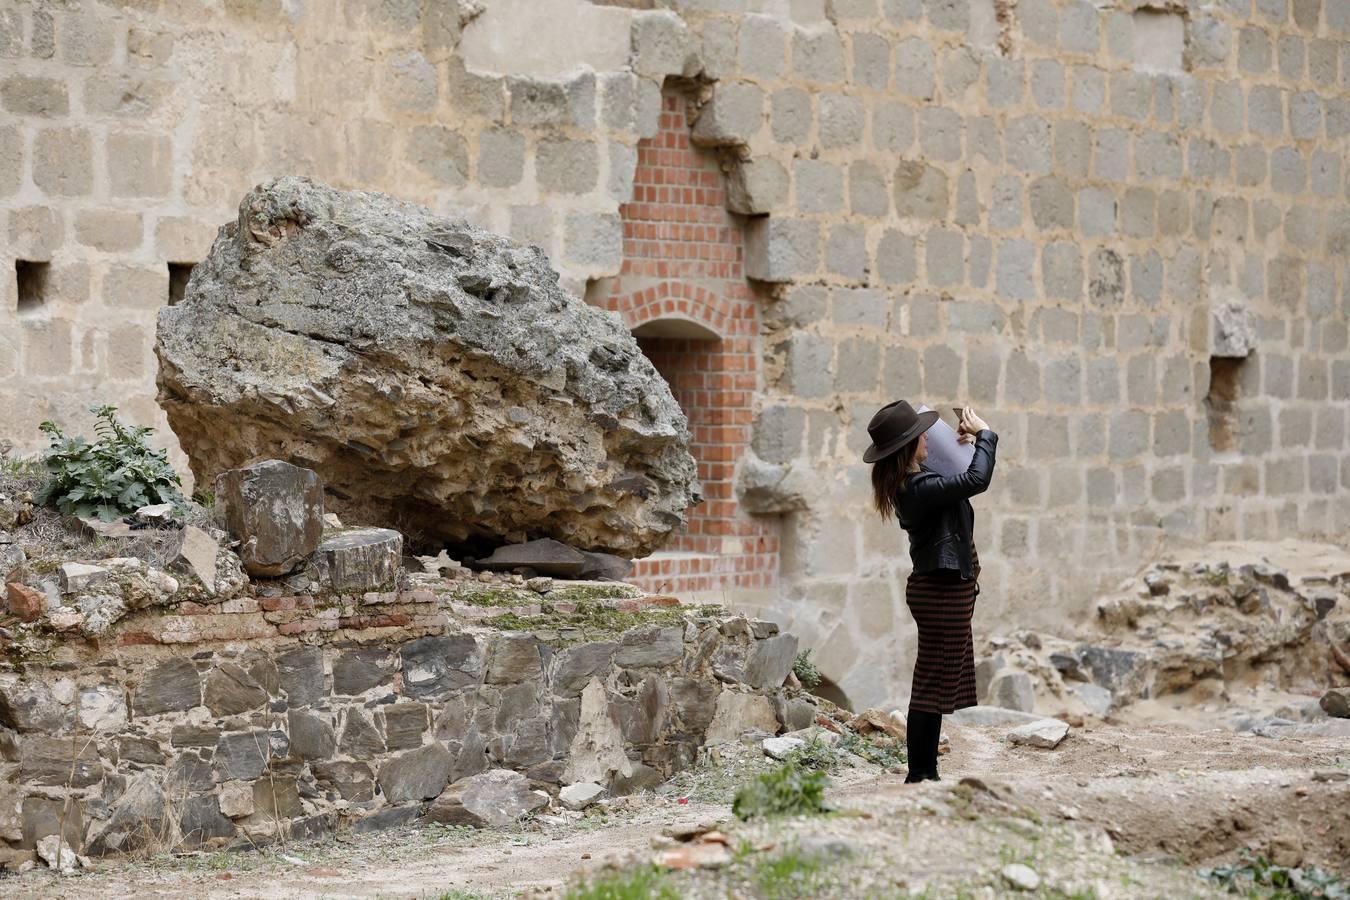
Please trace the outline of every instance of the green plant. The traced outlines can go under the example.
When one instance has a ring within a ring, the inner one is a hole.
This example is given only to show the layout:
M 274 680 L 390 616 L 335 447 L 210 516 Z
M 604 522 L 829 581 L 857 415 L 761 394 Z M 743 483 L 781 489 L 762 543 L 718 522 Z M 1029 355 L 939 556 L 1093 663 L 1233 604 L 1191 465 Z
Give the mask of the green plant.
M 54 422 L 42 422 L 40 429 L 50 437 L 51 447 L 44 455 L 44 462 L 51 477 L 37 497 L 37 503 L 55 506 L 63 515 L 95 516 L 104 521 L 111 521 L 142 506 L 167 502 L 182 504 L 181 480 L 168 461 L 166 450 L 149 448 L 145 440 L 153 429 L 140 426 L 127 426 L 118 421 L 115 406 L 95 406 L 97 442 L 90 444 L 82 437 L 66 437 Z
M 842 765 L 844 760 L 834 748 L 827 744 L 818 736 L 813 736 L 800 747 L 796 748 L 787 755 L 787 760 L 795 763 L 806 769 L 828 772 L 834 772 Z
M 907 764 L 907 753 L 901 745 L 884 746 L 845 727 L 842 738 L 838 744 L 839 749 L 852 753 L 884 768 Z
M 1260 855 L 1252 855 L 1249 850 L 1244 849 L 1239 852 L 1239 861 L 1228 865 L 1201 870 L 1200 875 L 1233 893 L 1274 898 L 1278 900 L 1310 900 L 1315 897 L 1330 900 L 1350 900 L 1350 885 L 1339 877 L 1315 867 L 1293 868 L 1277 865 Z
M 819 685 L 822 677 L 816 665 L 811 661 L 810 657 L 812 650 L 808 648 L 797 655 L 793 665 L 793 672 L 804 689 L 810 691 Z
M 662 870 L 652 865 L 646 865 L 613 873 L 581 884 L 568 891 L 565 900 L 679 900 L 679 895 L 669 881 L 668 875 Z
M 805 769 L 795 761 L 787 761 L 782 765 L 757 777 L 737 791 L 732 806 L 732 811 L 739 819 L 764 818 L 787 815 L 808 815 L 830 811 L 824 799 L 824 790 L 829 784 L 829 778 L 822 771 Z
M 829 895 L 821 889 L 826 887 L 823 872 L 830 860 L 818 854 L 804 855 L 790 849 L 763 860 L 754 867 L 753 879 L 763 896 L 769 900 L 784 900 Z

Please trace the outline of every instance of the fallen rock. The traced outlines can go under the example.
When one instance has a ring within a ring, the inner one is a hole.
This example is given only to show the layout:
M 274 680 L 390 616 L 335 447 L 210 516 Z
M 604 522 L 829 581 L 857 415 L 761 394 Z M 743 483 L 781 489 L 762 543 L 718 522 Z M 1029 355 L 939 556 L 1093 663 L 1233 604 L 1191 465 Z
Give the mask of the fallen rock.
M 1013 888 L 1024 891 L 1037 891 L 1042 883 L 1039 876 L 1032 868 L 1020 863 L 1014 863 L 1004 866 L 1000 871 L 1001 876 Z
M 15 571 L 27 558 L 25 551 L 17 544 L 13 542 L 12 535 L 8 532 L 0 531 L 0 580 L 8 580 Z
M 136 536 L 136 530 L 124 521 L 120 519 L 108 522 L 92 517 L 67 516 L 63 521 L 63 525 L 69 530 L 87 540 L 93 540 L 98 537 L 115 539 L 131 538 Z
M 1035 695 L 1031 678 L 1027 673 L 1019 671 L 1000 671 L 991 678 L 988 694 L 989 703 L 994 706 L 1031 713 L 1035 705 Z
M 31 622 L 40 617 L 45 607 L 46 599 L 43 593 L 18 582 L 11 582 L 6 585 L 6 601 L 8 612 L 25 622 Z
M 562 788 L 559 793 L 560 802 L 567 810 L 579 811 L 589 806 L 602 796 L 604 792 L 604 787 L 592 782 L 585 782 L 568 785 Z
M 147 505 L 136 509 L 132 515 L 137 522 L 154 527 L 163 527 L 173 523 L 173 517 L 174 507 L 172 503 L 160 503 L 162 504 Z
M 980 726 L 993 726 L 1020 725 L 1041 720 L 1045 717 L 1030 713 L 990 706 L 974 706 L 960 709 L 947 718 L 951 722 L 959 725 Z
M 240 543 L 238 553 L 248 574 L 273 577 L 287 575 L 299 568 L 317 548 L 322 537 L 324 505 L 322 484 L 316 472 L 276 459 L 270 459 L 256 464 L 220 472 L 215 483 L 217 501 L 223 505 L 226 528 Z
M 1113 696 L 1110 691 L 1095 684 L 1088 683 L 1076 685 L 1072 692 L 1088 709 L 1091 714 L 1099 718 L 1107 718 L 1113 710 Z
M 476 827 L 498 827 L 510 824 L 526 813 L 547 805 L 548 797 L 543 792 L 530 790 L 528 778 L 513 770 L 493 769 L 486 772 L 463 779 L 449 786 L 431 805 L 426 814 L 428 820 L 442 824 L 465 825 Z
M 1068 735 L 1069 727 L 1067 723 L 1054 719 L 1042 719 L 1018 727 L 1008 733 L 1007 740 L 1011 745 L 1025 745 L 1045 749 L 1054 749 Z
M 1350 689 L 1343 689 L 1333 688 L 1327 690 L 1320 699 L 1319 705 L 1329 716 L 1337 718 L 1350 718 Z
M 58 571 L 60 587 L 62 594 L 73 594 L 89 590 L 107 580 L 110 571 L 105 567 L 72 562 L 60 564 Z
M 897 710 L 889 713 L 879 708 L 869 708 L 854 716 L 847 724 L 854 731 L 861 735 L 877 732 L 883 733 L 897 740 L 905 741 L 907 733 L 907 724 L 903 713 Z
M 312 558 L 321 582 L 336 592 L 365 592 L 390 586 L 396 579 L 402 561 L 403 537 L 398 531 L 380 528 L 362 528 L 344 531 L 324 538 Z
M 486 569 L 496 571 L 507 571 L 517 568 L 529 568 L 538 574 L 560 578 L 577 579 L 587 566 L 587 556 L 573 547 L 555 540 L 546 538 L 528 542 L 498 547 L 491 556 L 478 561 L 478 565 Z
M 193 525 L 188 525 L 183 529 L 182 540 L 173 566 L 197 578 L 203 586 L 208 594 L 212 596 L 216 594 L 218 543 L 210 534 Z
M 258 187 L 242 198 L 238 219 L 222 228 L 207 258 L 197 266 L 185 302 L 160 309 L 157 338 L 159 398 L 199 481 L 253 459 L 302 445 L 344 519 L 397 527 L 448 543 L 509 543 L 547 535 L 580 547 L 628 556 L 649 554 L 685 522 L 685 510 L 699 499 L 687 421 L 664 381 L 619 318 L 564 293 L 543 252 L 382 194 L 339 191 L 303 178 L 284 177 Z
M 772 758 L 780 761 L 785 759 L 795 750 L 806 745 L 804 741 L 798 738 L 783 736 L 785 737 L 769 737 L 764 740 L 762 746 L 765 754 Z
M 80 862 L 76 853 L 67 845 L 62 842 L 62 838 L 58 835 L 50 835 L 39 840 L 36 847 L 38 856 L 51 868 L 63 874 L 73 873 L 79 868 Z
M 576 577 L 580 579 L 620 581 L 627 578 L 633 567 L 633 561 L 613 554 L 587 551 L 582 551 L 582 555 L 585 561 L 581 570 Z

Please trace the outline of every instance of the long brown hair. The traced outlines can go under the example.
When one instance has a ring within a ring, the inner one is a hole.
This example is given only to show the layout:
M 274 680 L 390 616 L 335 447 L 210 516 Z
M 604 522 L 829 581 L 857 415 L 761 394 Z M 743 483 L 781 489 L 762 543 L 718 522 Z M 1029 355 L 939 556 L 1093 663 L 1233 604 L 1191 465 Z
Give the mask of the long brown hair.
M 900 450 L 873 463 L 871 475 L 874 504 L 881 518 L 889 519 L 895 515 L 899 494 L 905 490 L 905 480 L 917 452 L 919 443 L 916 439 L 903 446 Z

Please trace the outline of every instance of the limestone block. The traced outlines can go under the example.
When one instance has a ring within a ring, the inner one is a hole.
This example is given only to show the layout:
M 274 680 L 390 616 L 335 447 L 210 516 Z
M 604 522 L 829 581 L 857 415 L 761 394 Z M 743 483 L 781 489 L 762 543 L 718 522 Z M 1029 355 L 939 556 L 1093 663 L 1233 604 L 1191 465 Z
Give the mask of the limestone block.
M 809 29 L 798 29 L 794 31 L 792 51 L 793 71 L 805 80 L 821 83 L 841 83 L 846 76 L 843 45 L 838 32 L 832 27 L 816 27 Z
M 866 119 L 866 112 L 861 101 L 851 96 L 827 93 L 818 97 L 819 111 L 819 138 L 823 147 L 830 148 L 854 147 L 862 143 Z
M 991 706 L 979 705 L 958 710 L 950 716 L 950 721 L 956 725 L 987 726 L 1022 725 L 1043 720 L 1044 717 L 1031 713 Z
M 749 82 L 724 82 L 717 85 L 710 100 L 701 108 L 691 133 L 691 140 L 702 146 L 748 145 L 762 128 L 764 120 L 764 95 L 761 88 Z
M 494 769 L 456 782 L 448 787 L 429 807 L 426 816 L 430 821 L 453 825 L 467 825 L 478 828 L 507 826 L 527 812 L 548 805 L 548 796 L 545 792 L 530 790 L 528 778 L 519 772 L 506 769 Z
M 538 184 L 544 190 L 573 194 L 587 193 L 596 187 L 599 171 L 598 149 L 594 142 L 557 137 L 551 137 L 540 141 L 536 149 L 535 165 Z
M 692 75 L 696 59 L 694 53 L 694 42 L 683 19 L 674 12 L 662 10 L 634 14 L 632 22 L 633 69 L 640 75 L 659 79 L 669 75 Z
M 478 138 L 479 153 L 477 167 L 477 180 L 484 184 L 493 187 L 509 187 L 518 183 L 523 176 L 525 153 L 525 141 L 523 135 L 511 130 L 498 128 L 483 131 Z
M 585 782 L 564 786 L 559 793 L 559 800 L 566 809 L 574 811 L 579 811 L 588 807 L 604 794 L 604 788 L 592 782 Z
M 39 116 L 49 118 L 66 116 L 69 111 L 69 100 L 65 83 L 56 79 L 14 74 L 0 82 L 0 101 L 6 110 L 17 115 Z
M 1250 312 L 1240 301 L 1226 300 L 1215 304 L 1211 309 L 1211 340 L 1210 355 L 1231 358 L 1246 358 L 1255 348 L 1256 339 Z
M 585 272 L 600 274 L 613 274 L 619 271 L 623 258 L 623 226 L 618 215 L 609 213 L 600 214 L 578 211 L 568 211 L 564 233 L 564 259 L 574 267 Z
M 797 277 L 814 273 L 820 266 L 821 237 L 819 224 L 810 221 L 771 216 L 754 218 L 746 229 L 746 275 L 752 279 L 771 282 L 787 282 Z
M 55 196 L 83 196 L 91 193 L 93 182 L 93 154 L 92 139 L 88 131 L 72 128 L 47 128 L 39 131 L 34 138 L 32 164 L 33 182 L 45 193 Z
M 756 157 L 740 162 L 732 167 L 727 176 L 727 209 L 745 215 L 756 215 L 775 212 L 788 200 L 789 178 L 786 168 L 776 159 L 762 157 Z
M 239 554 L 247 571 L 252 575 L 279 576 L 295 571 L 318 547 L 322 536 L 323 488 L 316 472 L 273 459 L 243 468 L 224 471 L 216 478 L 216 496 L 224 507 L 227 530 L 240 541 Z
M 900 92 L 921 100 L 927 100 L 933 97 L 935 89 L 935 80 L 936 58 L 933 48 L 927 40 L 920 38 L 908 38 L 899 42 L 895 48 L 895 86 Z
M 398 532 L 390 529 L 374 528 L 347 529 L 324 538 L 311 558 L 320 582 L 341 593 L 361 593 L 390 587 L 396 580 L 401 564 L 403 548 L 403 536 Z
M 1112 711 L 1114 699 L 1110 691 L 1095 684 L 1081 684 L 1074 687 L 1073 693 L 1088 709 L 1091 714 L 1103 719 L 1109 716 Z
M 737 478 L 737 493 L 743 507 L 749 512 L 760 514 L 777 514 L 809 508 L 812 497 L 819 482 L 818 477 L 804 462 L 796 461 L 786 464 L 765 462 L 752 452 L 743 457 Z
M 172 143 L 167 135 L 132 132 L 113 132 L 107 137 L 106 147 L 109 187 L 114 197 L 165 197 L 171 192 L 174 169 Z
M 772 137 L 779 143 L 798 145 L 803 144 L 810 134 L 813 123 L 813 110 L 811 96 L 799 88 L 791 87 L 778 90 L 771 95 L 769 116 Z
M 905 160 L 896 165 L 894 180 L 894 201 L 897 214 L 906 218 L 941 219 L 947 215 L 949 204 L 949 192 L 947 175 L 941 170 L 918 161 Z
M 407 142 L 406 157 L 409 162 L 439 184 L 455 187 L 465 185 L 469 172 L 468 146 L 464 137 L 454 130 L 440 126 L 419 126 L 412 129 Z M 388 152 L 382 145 L 379 149 L 372 148 L 371 152 L 378 155 Z

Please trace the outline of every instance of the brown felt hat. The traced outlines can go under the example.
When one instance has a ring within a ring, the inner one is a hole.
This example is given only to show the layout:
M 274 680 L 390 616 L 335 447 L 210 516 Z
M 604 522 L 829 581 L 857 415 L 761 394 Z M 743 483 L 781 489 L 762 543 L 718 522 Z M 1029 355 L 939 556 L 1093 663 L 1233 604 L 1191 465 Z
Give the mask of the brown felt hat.
M 907 401 L 899 400 L 882 407 L 869 422 L 868 431 L 873 443 L 865 451 L 863 458 L 866 463 L 873 463 L 896 452 L 925 432 L 940 416 L 934 409 L 918 414 Z

